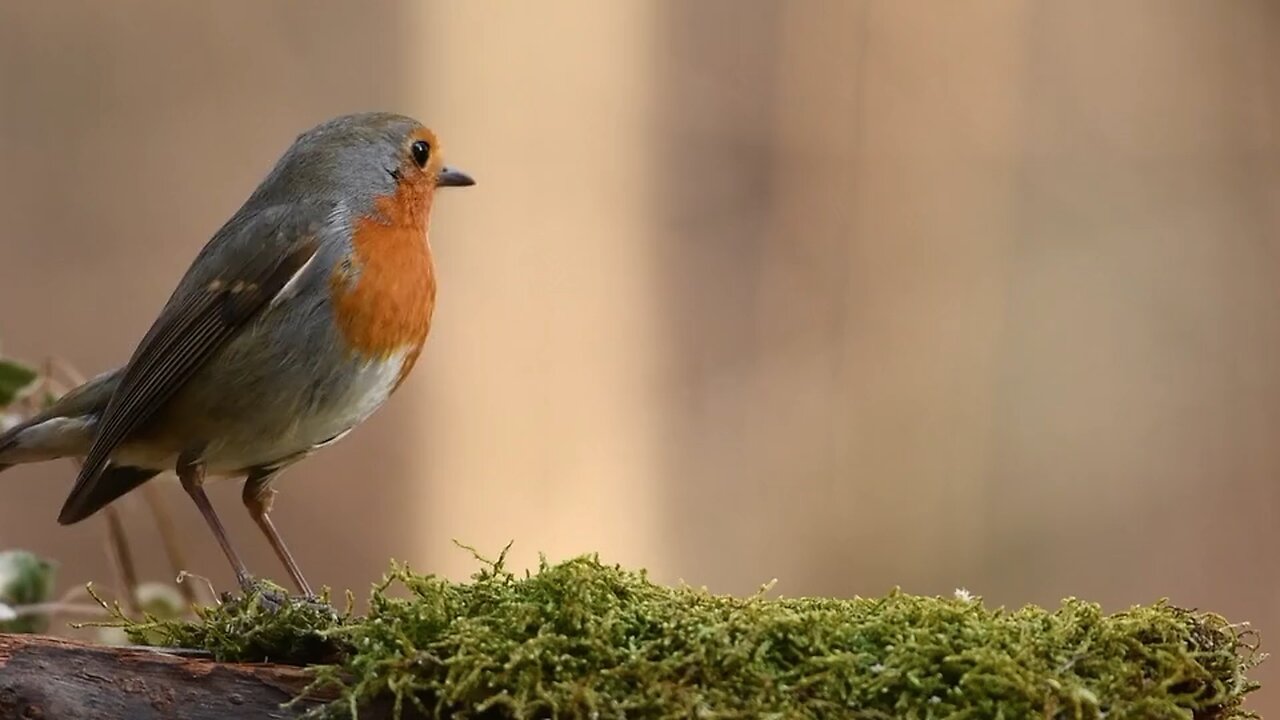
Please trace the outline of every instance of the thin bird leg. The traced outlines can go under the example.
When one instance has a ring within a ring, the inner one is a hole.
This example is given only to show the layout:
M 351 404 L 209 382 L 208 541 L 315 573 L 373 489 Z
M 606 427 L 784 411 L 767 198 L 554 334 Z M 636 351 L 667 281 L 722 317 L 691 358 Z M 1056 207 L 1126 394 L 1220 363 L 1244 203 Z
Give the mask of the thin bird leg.
M 295 586 L 302 595 L 310 598 L 315 596 L 312 590 L 270 518 L 269 513 L 277 491 L 269 486 L 276 472 L 256 473 L 248 475 L 242 494 L 242 499 L 251 516 L 264 534 L 277 556 L 288 572 Z
M 249 592 L 252 580 L 244 564 L 230 543 L 225 529 L 216 514 L 203 488 L 204 476 L 204 465 L 198 462 L 187 462 L 180 459 L 177 466 L 177 474 L 183 487 L 199 509 L 216 538 L 226 557 L 234 569 L 238 583 L 243 591 Z

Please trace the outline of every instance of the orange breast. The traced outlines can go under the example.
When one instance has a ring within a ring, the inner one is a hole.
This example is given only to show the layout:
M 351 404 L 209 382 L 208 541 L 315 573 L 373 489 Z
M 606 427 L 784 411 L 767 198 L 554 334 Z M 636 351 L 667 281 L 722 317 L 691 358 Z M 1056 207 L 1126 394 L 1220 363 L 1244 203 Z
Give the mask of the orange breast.
M 436 288 L 433 261 L 427 237 L 427 219 L 430 208 L 430 191 L 404 183 L 395 195 L 378 199 L 373 212 L 357 220 L 354 226 L 353 257 L 335 267 L 330 282 L 336 320 L 352 351 L 368 359 L 384 360 L 397 353 L 407 352 L 395 386 L 401 383 L 415 364 L 429 331 L 435 302 Z

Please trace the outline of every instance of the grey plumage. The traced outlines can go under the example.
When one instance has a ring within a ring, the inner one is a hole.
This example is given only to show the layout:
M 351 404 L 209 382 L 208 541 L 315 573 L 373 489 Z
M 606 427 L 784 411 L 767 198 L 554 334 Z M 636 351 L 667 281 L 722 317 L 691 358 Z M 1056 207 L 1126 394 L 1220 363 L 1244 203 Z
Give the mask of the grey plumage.
M 250 579 L 202 487 L 208 474 L 248 477 L 242 500 L 304 594 L 311 591 L 268 517 L 274 477 L 289 464 L 338 439 L 374 412 L 399 385 L 425 342 L 435 298 L 434 272 L 426 235 L 432 195 L 437 187 L 472 185 L 470 176 L 442 165 L 434 134 L 411 118 L 386 112 L 337 117 L 300 135 L 237 212 L 213 236 L 197 256 L 125 366 L 92 379 L 43 412 L 0 436 L 0 468 L 63 457 L 84 457 L 82 468 L 58 518 L 63 525 L 81 520 L 160 472 L 173 469 L 205 518 L 244 587 Z
M 327 286 L 330 269 L 350 252 L 351 219 L 371 212 L 375 198 L 394 192 L 406 134 L 419 125 L 408 117 L 386 113 L 368 113 L 335 118 L 300 135 L 237 213 L 205 244 L 126 366 L 99 376 L 62 398 L 55 406 L 0 436 L 0 467 L 68 456 L 85 456 L 84 464 L 59 520 L 72 523 L 96 511 L 101 504 L 87 502 L 94 484 L 109 465 L 170 471 L 180 452 L 194 452 L 212 474 L 234 475 L 303 455 L 364 419 L 366 409 L 342 410 L 387 372 L 343 351 L 333 319 Z M 143 447 L 131 440 L 141 429 L 168 441 Z M 180 432 L 172 428 L 177 417 L 184 418 Z M 314 418 L 304 427 L 297 418 Z M 286 366 L 298 372 L 279 373 Z

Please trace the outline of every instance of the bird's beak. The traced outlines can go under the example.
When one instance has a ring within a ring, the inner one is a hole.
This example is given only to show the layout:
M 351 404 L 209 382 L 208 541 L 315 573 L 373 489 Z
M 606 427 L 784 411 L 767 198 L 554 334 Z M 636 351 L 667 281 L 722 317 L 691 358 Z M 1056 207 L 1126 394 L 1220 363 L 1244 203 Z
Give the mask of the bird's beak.
M 438 187 L 463 187 L 475 185 L 475 180 L 462 171 L 447 166 L 442 168 L 438 175 L 436 183 Z

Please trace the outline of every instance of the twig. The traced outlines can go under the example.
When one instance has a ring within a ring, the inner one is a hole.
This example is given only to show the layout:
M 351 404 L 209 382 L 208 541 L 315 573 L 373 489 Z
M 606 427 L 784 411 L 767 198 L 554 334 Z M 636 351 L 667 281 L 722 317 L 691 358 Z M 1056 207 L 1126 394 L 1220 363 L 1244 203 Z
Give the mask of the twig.
M 130 614 L 136 615 L 139 610 L 137 594 L 138 580 L 133 558 L 118 510 L 112 504 L 103 508 L 106 519 L 108 553 L 122 590 L 119 594 Z
M 104 508 L 106 520 L 107 550 L 120 590 L 117 594 L 131 614 L 137 614 L 139 607 L 137 595 L 138 579 L 134 561 L 122 520 L 118 511 L 112 504 Z M 86 378 L 68 362 L 55 356 L 50 356 L 45 361 L 42 381 L 45 387 L 51 387 L 56 381 L 54 374 L 55 370 L 60 371 L 67 379 L 73 387 L 82 384 Z M 79 457 L 72 459 L 78 470 L 84 462 Z
M 112 504 L 103 509 L 107 520 L 108 552 L 122 589 L 119 593 L 127 609 L 133 614 L 140 609 L 137 595 L 138 581 L 133 558 L 120 514 Z M 180 577 L 187 566 L 173 521 L 159 488 L 152 482 L 143 485 L 143 495 L 157 525 L 169 564 L 175 575 Z M 65 390 L 55 377 L 55 371 L 67 379 L 72 388 L 84 383 L 87 379 L 72 364 L 57 356 L 50 356 L 45 361 L 41 380 L 44 388 L 57 388 L 61 395 Z M 178 589 L 188 605 L 196 605 L 201 599 L 193 584 L 177 582 Z M 82 464 L 82 460 L 77 457 L 74 461 L 78 469 Z M 217 599 L 211 595 L 210 601 Z
M 208 601 L 204 604 L 215 605 L 222 604 L 211 580 L 204 576 L 195 574 L 185 570 L 181 570 L 177 575 L 176 582 L 180 587 L 190 584 L 191 581 L 199 581 L 208 592 Z
M 175 576 L 180 579 L 188 566 L 177 539 L 177 534 L 170 513 L 158 486 L 153 483 L 145 483 L 142 488 L 145 500 L 150 508 L 160 534 L 167 558 Z M 178 588 L 186 602 L 190 605 L 196 604 L 199 600 L 193 583 L 177 582 Z
M 55 602 L 58 604 L 73 604 L 74 599 L 82 595 L 93 600 L 93 596 L 84 585 L 77 585 L 70 588 L 59 598 Z
M 137 575 L 132 555 L 118 510 L 112 505 L 107 505 L 103 510 L 106 520 L 107 553 L 117 580 L 117 585 L 119 589 L 117 593 L 130 613 L 136 615 L 139 610 L 137 595 Z M 72 462 L 79 469 L 83 464 L 83 458 L 73 457 Z
M 46 615 L 52 617 L 56 615 L 75 615 L 106 616 L 107 614 L 100 606 L 83 603 L 49 602 L 11 606 L 10 610 L 18 617 L 35 615 Z
M 78 386 L 84 383 L 86 379 L 72 364 L 56 356 L 52 356 L 48 359 L 51 365 L 62 372 L 67 378 L 73 386 Z

